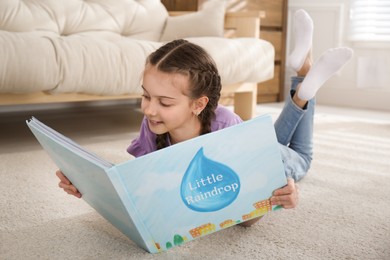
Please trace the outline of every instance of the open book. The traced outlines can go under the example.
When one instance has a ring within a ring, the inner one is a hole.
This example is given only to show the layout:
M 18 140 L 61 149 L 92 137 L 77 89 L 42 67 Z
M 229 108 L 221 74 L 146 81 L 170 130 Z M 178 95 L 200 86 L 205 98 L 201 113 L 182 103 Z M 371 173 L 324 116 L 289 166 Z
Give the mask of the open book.
M 76 143 L 33 118 L 26 123 L 40 143 L 61 170 L 79 190 L 83 194 L 82 198 L 106 219 L 138 245 L 151 253 L 160 252 L 194 239 L 223 229 L 265 214 L 277 208 L 271 205 L 269 200 L 274 190 L 287 184 L 278 144 L 270 115 L 261 116 L 231 127 L 198 137 L 116 165 L 110 163 L 83 148 Z

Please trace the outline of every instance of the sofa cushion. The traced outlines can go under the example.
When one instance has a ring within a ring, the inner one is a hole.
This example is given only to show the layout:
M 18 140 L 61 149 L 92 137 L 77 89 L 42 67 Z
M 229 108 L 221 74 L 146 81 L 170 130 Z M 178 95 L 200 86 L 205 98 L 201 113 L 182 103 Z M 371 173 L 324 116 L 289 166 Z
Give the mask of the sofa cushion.
M 242 82 L 260 82 L 271 79 L 273 77 L 274 67 L 273 63 L 274 59 L 274 48 L 272 44 L 264 40 L 253 38 L 237 38 L 229 39 L 217 37 L 192 37 L 186 39 L 203 47 L 212 57 L 216 62 L 221 78 L 223 86 L 224 85 L 234 84 Z
M 146 41 L 135 39 L 131 39 L 124 37 L 120 37 L 115 40 L 116 36 L 107 34 L 103 36 L 97 37 L 86 36 L 82 34 L 78 34 L 62 39 L 56 38 L 52 39 L 53 44 L 56 54 L 60 76 L 58 83 L 51 91 L 60 93 L 69 92 L 77 92 L 102 95 L 137 94 L 142 94 L 141 84 L 141 80 L 145 62 L 148 55 L 161 46 L 161 43 L 152 41 Z
M 165 25 L 168 13 L 164 5 L 158 0 L 136 0 L 137 5 L 137 9 L 135 13 L 132 17 L 130 22 L 122 31 L 122 35 L 130 37 L 144 40 L 157 41 L 161 38 L 161 34 Z
M 168 16 L 165 27 L 160 40 L 165 42 L 177 39 L 189 37 L 193 37 L 212 36 L 221 37 L 223 36 L 224 28 L 225 4 L 225 0 L 210 0 L 203 5 L 201 10 L 188 14 L 177 16 Z
M 0 31 L 0 55 L 1 59 L 0 66 L 0 92 L 22 93 L 49 90 L 57 85 L 60 76 L 55 50 L 50 40 L 50 35 L 55 37 L 54 33 L 41 31 L 31 32 L 18 32 L 16 33 L 4 31 Z
M 160 39 L 162 30 L 165 24 L 168 13 L 163 4 L 158 0 L 115 0 L 115 2 L 108 0 L 91 0 L 87 1 L 73 0 L 8 0 L 6 1 L 0 1 L 0 30 L 19 32 L 26 32 L 38 30 L 43 31 L 50 31 L 56 33 L 60 36 L 66 36 L 88 31 L 111 31 L 129 37 L 137 38 L 145 40 L 157 41 Z
M 1 32 L 0 37 L 0 55 L 2 59 L 0 66 L 0 92 L 29 92 L 47 90 L 54 92 L 78 92 L 103 95 L 132 94 L 143 93 L 140 84 L 146 58 L 149 54 L 162 45 L 162 43 L 127 38 L 111 32 L 87 32 L 64 37 L 57 37 L 54 33 L 46 32 L 35 32 L 19 33 Z M 229 39 L 217 37 L 192 37 L 186 39 L 205 48 L 215 60 L 224 85 L 242 82 L 260 82 L 272 78 L 273 72 L 274 49 L 270 43 L 259 39 L 249 38 L 241 38 Z

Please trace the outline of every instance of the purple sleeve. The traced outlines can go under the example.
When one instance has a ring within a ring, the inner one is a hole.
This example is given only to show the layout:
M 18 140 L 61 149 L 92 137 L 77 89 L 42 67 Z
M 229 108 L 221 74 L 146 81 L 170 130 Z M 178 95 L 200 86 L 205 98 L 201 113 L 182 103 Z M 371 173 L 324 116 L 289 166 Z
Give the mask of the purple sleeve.
M 152 132 L 150 131 L 146 118 L 144 117 L 142 122 L 141 124 L 139 136 L 133 140 L 127 150 L 128 153 L 136 157 L 139 157 L 146 154 L 147 154 L 157 150 L 155 141 L 156 139 L 156 135 Z
M 219 105 L 216 110 L 215 113 L 216 113 L 216 117 L 213 121 L 211 125 L 211 130 L 212 132 L 232 126 L 240 123 L 244 121 L 236 114 L 225 107 Z

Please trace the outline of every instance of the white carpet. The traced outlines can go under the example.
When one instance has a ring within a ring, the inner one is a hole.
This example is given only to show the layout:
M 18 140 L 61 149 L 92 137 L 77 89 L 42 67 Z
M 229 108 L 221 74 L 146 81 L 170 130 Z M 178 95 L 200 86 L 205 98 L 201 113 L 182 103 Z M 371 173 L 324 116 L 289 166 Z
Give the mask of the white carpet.
M 85 203 L 65 194 L 56 186 L 58 181 L 54 174 L 56 167 L 35 141 L 15 138 L 12 143 L 4 143 L 0 152 L 0 259 L 265 259 L 390 259 L 390 121 L 377 121 L 319 113 L 316 117 L 315 130 L 315 156 L 312 167 L 307 177 L 299 183 L 300 197 L 299 206 L 293 210 L 281 210 L 265 216 L 262 221 L 250 228 L 236 226 L 195 240 L 167 252 L 155 255 L 150 254 L 135 245 Z M 77 134 L 78 139 L 83 145 L 110 160 L 118 162 L 128 159 L 125 149 L 130 140 L 136 133 L 124 128 L 114 134 L 99 132 L 95 135 Z M 270 111 L 276 117 L 278 108 Z

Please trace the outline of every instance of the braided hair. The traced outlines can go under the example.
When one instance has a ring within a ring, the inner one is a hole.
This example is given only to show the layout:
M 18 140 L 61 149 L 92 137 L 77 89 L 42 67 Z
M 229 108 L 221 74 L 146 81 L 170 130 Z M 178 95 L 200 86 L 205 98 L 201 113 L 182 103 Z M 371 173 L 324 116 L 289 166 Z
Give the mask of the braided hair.
M 160 71 L 166 73 L 178 73 L 188 76 L 190 84 L 189 89 L 189 97 L 192 99 L 196 99 L 206 95 L 209 100 L 206 106 L 198 116 L 201 123 L 201 135 L 211 132 L 211 123 L 215 116 L 215 111 L 217 107 L 220 96 L 221 86 L 222 88 L 221 81 L 215 62 L 207 52 L 201 47 L 195 44 L 189 42 L 183 39 L 179 39 L 170 42 L 164 45 L 151 54 L 147 57 L 146 66 L 150 65 L 155 67 Z M 166 141 L 168 133 L 157 135 L 156 141 L 157 149 L 161 149 L 168 146 Z

